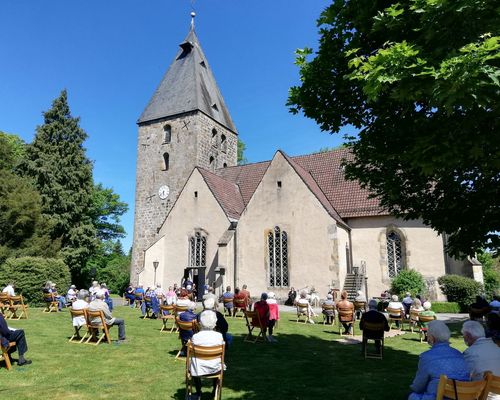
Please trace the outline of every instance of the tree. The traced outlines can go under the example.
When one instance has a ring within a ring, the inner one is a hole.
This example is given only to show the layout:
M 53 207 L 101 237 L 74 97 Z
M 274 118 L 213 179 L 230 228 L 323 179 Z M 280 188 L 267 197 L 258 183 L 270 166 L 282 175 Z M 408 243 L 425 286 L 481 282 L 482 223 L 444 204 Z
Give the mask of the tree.
M 79 127 L 79 118 L 72 117 L 67 100 L 67 94 L 65 89 L 53 103 L 51 109 L 44 113 L 44 124 L 38 127 L 34 141 L 27 146 L 26 155 L 19 168 L 25 176 L 32 179 L 42 199 L 42 214 L 48 224 L 49 233 L 52 240 L 60 240 L 63 255 L 65 262 L 70 268 L 74 279 L 96 247 L 96 229 L 93 223 L 92 208 L 93 195 L 92 164 L 87 157 L 83 144 L 88 135 Z
M 315 119 L 324 131 L 337 132 L 348 123 L 361 130 L 357 137 L 348 137 L 352 156 L 346 162 L 346 177 L 357 180 L 379 198 L 381 205 L 392 213 L 405 219 L 421 219 L 440 233 L 447 233 L 449 253 L 456 256 L 471 255 L 485 246 L 497 252 L 500 247 L 500 209 L 497 202 L 500 197 L 500 137 L 499 132 L 500 38 L 491 34 L 497 32 L 500 22 L 496 1 L 490 0 L 471 2 L 467 0 L 446 1 L 412 0 L 406 2 L 359 0 L 334 0 L 318 19 L 321 35 L 319 49 L 312 60 L 308 59 L 312 51 L 308 49 L 298 50 L 296 62 L 300 69 L 301 85 L 290 89 L 288 104 L 292 113 L 303 112 L 306 116 Z
M 490 252 L 483 251 L 478 254 L 478 260 L 482 263 L 483 270 L 484 288 L 486 296 L 490 299 L 492 299 L 494 295 L 500 294 L 500 266 L 498 263 L 498 259 L 496 264 Z
M 244 142 L 240 139 L 238 139 L 237 146 L 237 161 L 238 165 L 242 165 L 247 163 L 248 162 L 244 155 L 244 151 L 246 150 L 246 146 Z
M 120 226 L 120 218 L 128 209 L 128 205 L 120 200 L 119 195 L 113 192 L 113 190 L 109 188 L 104 188 L 101 183 L 94 185 L 92 196 L 92 207 L 91 212 L 93 220 L 93 223 L 97 231 L 97 235 L 99 239 L 104 241 L 117 239 L 125 236 L 125 230 L 121 224 Z

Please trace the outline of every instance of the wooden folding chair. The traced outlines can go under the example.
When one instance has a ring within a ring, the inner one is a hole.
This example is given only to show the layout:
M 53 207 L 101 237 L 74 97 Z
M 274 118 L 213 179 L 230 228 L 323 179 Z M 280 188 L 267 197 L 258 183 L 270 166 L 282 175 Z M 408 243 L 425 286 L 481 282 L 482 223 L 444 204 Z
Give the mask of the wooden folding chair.
M 487 383 L 482 395 L 481 400 L 487 400 L 489 394 L 496 394 L 500 395 L 500 376 L 493 375 L 490 371 L 486 371 L 484 375 Z
M 0 295 L 0 314 L 1 312 L 4 316 L 6 320 L 8 317 L 7 313 L 11 314 L 10 313 L 9 307 L 10 309 L 10 297 L 8 293 L 1 292 Z
M 300 318 L 303 316 L 305 317 L 304 322 L 305 323 L 307 323 L 309 318 L 308 312 L 309 304 L 305 304 L 297 303 L 296 306 L 297 314 L 297 318 L 296 322 L 299 322 Z
M 134 302 L 135 306 L 135 308 L 141 308 L 144 300 L 144 295 L 143 293 L 139 293 L 135 292 L 134 294 L 135 298 Z
M 91 311 L 87 309 L 85 313 L 87 317 L 87 325 L 90 332 L 90 336 L 85 342 L 87 345 L 93 338 L 96 342 L 90 343 L 97 346 L 101 341 L 105 338 L 108 344 L 111 344 L 111 340 L 108 327 L 105 320 L 103 312 L 101 310 L 97 311 Z M 102 330 L 102 333 L 99 337 L 99 330 Z
M 486 388 L 487 381 L 485 380 L 465 382 L 452 379 L 448 379 L 446 375 L 441 375 L 438 386 L 436 400 L 442 400 L 445 398 L 455 400 L 479 400 L 484 389 Z
M 144 296 L 143 301 L 145 304 L 145 309 L 146 313 L 143 318 L 144 320 L 146 319 L 150 319 L 151 317 L 152 305 L 152 301 L 151 296 Z
M 74 318 L 78 317 L 82 317 L 86 320 L 84 325 L 77 326 L 73 326 L 74 328 L 74 333 L 69 340 L 70 343 L 83 343 L 83 342 L 87 337 L 87 335 L 91 335 L 91 331 L 89 328 L 88 324 L 88 320 L 85 309 L 79 310 L 74 310 L 74 309 L 70 307 L 69 309 L 70 311 L 72 322 Z M 82 338 L 80 335 L 80 331 L 82 328 L 86 328 L 86 333 Z
M 177 318 L 176 316 L 175 322 L 177 326 L 179 333 L 179 337 L 181 341 L 181 348 L 178 352 L 175 358 L 176 360 L 180 358 L 182 353 L 182 352 L 185 348 L 187 342 L 184 342 L 182 338 L 181 337 L 181 332 L 184 331 L 191 331 L 195 333 L 197 329 L 197 322 L 196 320 L 190 321 L 181 321 L 178 316 Z
M 199 346 L 195 345 L 189 340 L 187 344 L 186 371 L 186 398 L 191 398 L 193 387 L 193 377 L 190 369 L 193 358 L 200 360 L 213 360 L 220 359 L 221 369 L 217 372 L 209 375 L 197 376 L 197 378 L 212 379 L 218 379 L 215 388 L 214 400 L 221 400 L 221 395 L 223 380 L 225 349 L 225 343 L 214 346 Z
M 242 299 L 238 298 L 239 299 L 234 299 L 233 308 L 233 318 L 237 317 L 238 313 L 239 312 L 243 313 L 241 315 L 242 319 L 244 317 L 244 313 L 247 309 L 247 303 L 246 299 Z
M 43 296 L 44 301 L 46 304 L 46 308 L 42 311 L 46 313 L 54 312 L 58 312 L 58 302 L 55 297 L 54 293 L 44 293 Z
M 173 305 L 160 305 L 160 312 L 163 325 L 160 331 L 161 332 L 165 332 L 169 331 L 171 333 L 175 330 L 176 326 L 175 323 L 176 313 L 176 309 L 175 305 L 171 304 Z M 170 329 L 170 331 L 168 327 L 168 321 L 172 321 L 172 325 Z
M 351 335 L 354 336 L 355 316 L 355 314 L 354 309 L 348 308 L 338 308 L 339 328 L 339 335 L 343 337 L 343 334 L 342 330 L 344 329 L 343 324 L 343 323 L 348 324 L 351 332 Z
M 354 301 L 353 304 L 354 304 L 355 314 L 357 319 L 360 319 L 361 317 L 360 315 L 358 318 L 358 313 L 362 315 L 365 311 L 366 313 L 366 301 Z
M 409 325 L 410 327 L 411 332 L 414 333 L 414 328 L 417 327 L 418 327 L 419 317 L 420 311 L 410 309 Z
M 3 360 L 5 363 L 7 371 L 8 369 L 9 371 L 12 367 L 9 352 L 8 352 L 11 347 L 16 346 L 16 342 L 9 342 L 8 348 L 0 345 L 0 351 L 1 349 L 0 356 L 1 356 L 0 361 Z
M 400 325 L 399 330 L 403 330 L 404 319 L 400 309 L 396 309 L 390 308 L 388 307 L 386 311 L 389 315 L 389 321 L 390 329 L 392 329 L 392 324 L 397 321 L 399 321 Z M 400 316 L 395 316 L 398 315 Z
M 370 358 L 383 359 L 384 341 L 384 330 L 385 324 L 382 322 L 378 323 L 368 322 L 364 322 L 363 327 L 363 337 L 362 346 L 364 357 L 365 359 Z M 380 350 L 377 354 L 376 352 L 372 353 L 368 352 L 368 340 L 373 340 L 376 344 L 376 341 L 380 341 Z
M 231 309 L 226 308 L 226 304 L 233 303 L 234 300 L 232 296 L 231 298 L 223 298 L 223 306 L 224 304 L 223 311 L 224 315 L 227 309 L 228 312 L 230 317 L 232 313 L 231 310 Z M 234 303 L 233 306 L 234 308 Z
M 10 305 L 9 309 L 11 314 L 10 313 L 9 319 L 14 319 L 18 320 L 24 317 L 26 320 L 28 317 L 28 305 L 24 303 L 24 300 L 22 295 L 17 295 L 19 296 L 11 296 L 9 297 Z M 20 314 L 18 316 L 17 314 L 20 310 Z
M 436 319 L 436 317 L 434 316 L 425 316 L 419 315 L 419 324 L 426 324 Z M 426 335 L 427 329 L 427 325 L 420 325 L 419 329 L 420 341 L 421 343 L 424 342 L 424 339 Z
M 250 311 L 246 310 L 245 312 L 246 327 L 247 325 L 248 333 L 243 341 L 248 342 L 255 343 L 259 340 L 265 342 L 265 327 L 263 327 L 261 322 L 259 313 L 256 311 Z M 254 339 L 253 331 L 255 328 L 259 328 L 259 333 Z
M 330 311 L 333 313 L 332 322 L 330 325 L 334 325 L 335 323 L 335 305 L 331 305 L 323 304 L 322 307 L 322 311 Z M 323 322 L 324 326 L 326 323 L 327 317 L 328 316 L 323 313 Z

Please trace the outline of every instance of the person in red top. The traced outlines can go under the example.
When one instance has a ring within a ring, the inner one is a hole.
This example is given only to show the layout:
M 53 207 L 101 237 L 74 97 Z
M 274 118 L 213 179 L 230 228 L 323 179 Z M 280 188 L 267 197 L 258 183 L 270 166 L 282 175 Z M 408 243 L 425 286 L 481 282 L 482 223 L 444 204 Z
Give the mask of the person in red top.
M 266 333 L 269 321 L 269 306 L 267 302 L 268 297 L 267 293 L 262 293 L 260 301 L 259 301 L 254 304 L 254 309 L 258 314 L 260 318 L 260 322 L 264 333 L 265 338 L 270 341 L 267 337 Z M 255 316 L 252 321 L 252 325 L 257 327 L 259 326 L 259 322 Z
M 241 293 L 246 297 L 247 301 L 247 306 L 250 306 L 251 304 L 251 297 L 250 293 L 247 289 L 247 285 L 245 283 L 242 287 Z
M 233 313 L 233 317 L 236 313 L 237 309 L 240 305 L 240 304 L 244 304 L 244 308 L 248 310 L 248 300 L 245 294 L 242 293 L 239 288 L 235 288 L 233 303 L 234 304 Z

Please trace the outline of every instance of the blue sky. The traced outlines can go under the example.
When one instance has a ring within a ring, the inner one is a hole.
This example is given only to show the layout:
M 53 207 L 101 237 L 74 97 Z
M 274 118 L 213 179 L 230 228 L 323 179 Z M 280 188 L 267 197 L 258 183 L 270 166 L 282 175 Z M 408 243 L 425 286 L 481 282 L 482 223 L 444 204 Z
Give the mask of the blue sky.
M 94 180 L 113 188 L 131 208 L 121 221 L 128 232 L 123 246 L 128 249 L 132 242 L 137 132 L 136 122 L 177 51 L 178 45 L 188 33 L 193 2 L 178 0 L 98 0 L 70 1 L 5 0 L 0 3 L 1 26 L 0 53 L 0 130 L 20 135 L 27 143 L 32 140 L 37 125 L 42 123 L 42 112 L 48 109 L 63 88 L 67 89 L 72 114 L 81 118 L 81 125 L 90 136 L 86 144 L 88 157 L 94 161 Z M 318 40 L 316 21 L 320 13 L 330 2 L 322 0 L 253 0 L 201 0 L 194 2 L 197 34 L 239 133 L 247 148 L 245 155 L 249 162 L 268 160 L 280 148 L 290 155 L 311 153 L 323 147 L 334 147 L 342 142 L 341 136 L 321 132 L 314 121 L 290 114 L 285 105 L 289 87 L 298 83 L 298 70 L 294 63 L 294 49 L 305 47 L 316 47 Z

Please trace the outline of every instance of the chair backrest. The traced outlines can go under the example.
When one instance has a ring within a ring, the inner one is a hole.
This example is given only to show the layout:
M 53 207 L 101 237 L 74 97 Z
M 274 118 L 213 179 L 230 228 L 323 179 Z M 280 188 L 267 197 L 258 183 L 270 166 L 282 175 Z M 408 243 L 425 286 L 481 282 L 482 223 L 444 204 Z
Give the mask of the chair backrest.
M 298 303 L 296 304 L 297 310 L 297 312 L 302 313 L 307 313 L 309 305 L 310 304 L 304 303 Z
M 234 297 L 230 297 L 228 298 L 224 297 L 223 300 L 224 304 L 228 303 L 232 303 L 234 299 L 232 298 Z
M 7 293 L 2 292 L 1 294 L 0 292 L 0 304 L 8 304 L 9 302 L 9 294 Z
M 175 312 L 176 306 L 172 304 L 173 305 L 160 305 L 160 309 L 162 312 L 165 311 L 169 313 L 169 314 L 173 314 Z
M 401 309 L 399 309 L 387 307 L 387 312 L 391 315 L 400 315 L 401 313 Z
M 106 326 L 106 324 L 103 312 L 100 310 L 96 311 L 92 311 L 87 309 L 86 311 L 87 317 L 87 322 L 93 327 L 102 327 Z
M 431 316 L 419 315 L 418 320 L 422 323 L 427 323 L 432 321 L 436 319 L 436 317 L 435 316 Z
M 354 310 L 349 308 L 338 308 L 339 319 L 343 322 L 347 322 L 354 321 Z
M 419 317 L 420 311 L 412 309 L 410 309 L 410 320 L 413 321 L 419 321 Z
M 72 318 L 79 317 L 86 317 L 86 309 L 76 310 L 71 307 L 70 306 L 70 310 L 71 316 Z
M 486 385 L 486 380 L 475 381 L 467 382 L 448 379 L 446 375 L 441 375 L 437 391 L 436 400 L 442 400 L 446 398 L 455 400 L 479 400 L 482 392 Z M 458 395 L 458 399 L 457 398 L 456 394 Z
M 250 329 L 251 326 L 263 327 L 261 322 L 259 313 L 256 311 L 250 311 L 244 310 L 247 325 Z
M 493 375 L 489 370 L 485 374 L 485 378 L 487 383 L 484 391 L 481 400 L 485 400 L 489 397 L 488 396 L 489 393 L 500 394 L 500 376 Z
M 180 317 L 177 317 L 176 320 L 176 324 L 181 332 L 181 330 L 188 331 L 194 331 L 196 330 L 197 322 L 196 320 L 188 321 L 183 321 L 178 318 Z
M 176 304 L 175 309 L 177 315 L 181 313 L 182 312 L 187 311 L 188 307 L 188 306 L 177 305 Z
M 190 341 L 188 341 L 187 346 L 188 356 L 187 358 L 193 357 L 197 359 L 209 360 L 220 359 L 222 364 L 224 360 L 224 356 L 225 344 L 218 345 L 212 346 L 203 346 L 195 345 Z M 186 364 L 189 366 L 189 363 Z
M 140 293 L 135 292 L 134 295 L 136 300 L 143 300 L 144 296 L 144 294 L 139 292 Z
M 24 305 L 23 297 L 20 295 L 16 296 L 10 296 L 9 298 L 11 306 L 18 305 Z
M 322 306 L 322 310 L 329 311 L 329 310 L 332 311 L 336 308 L 334 307 L 336 306 L 332 305 L 323 304 Z
M 234 304 L 235 308 L 246 308 L 246 299 L 237 298 L 239 299 L 234 299 Z
M 45 302 L 51 302 L 55 301 L 55 294 L 53 293 L 44 293 L 43 296 Z
M 365 310 L 366 308 L 366 301 L 354 301 L 354 306 L 355 310 Z

